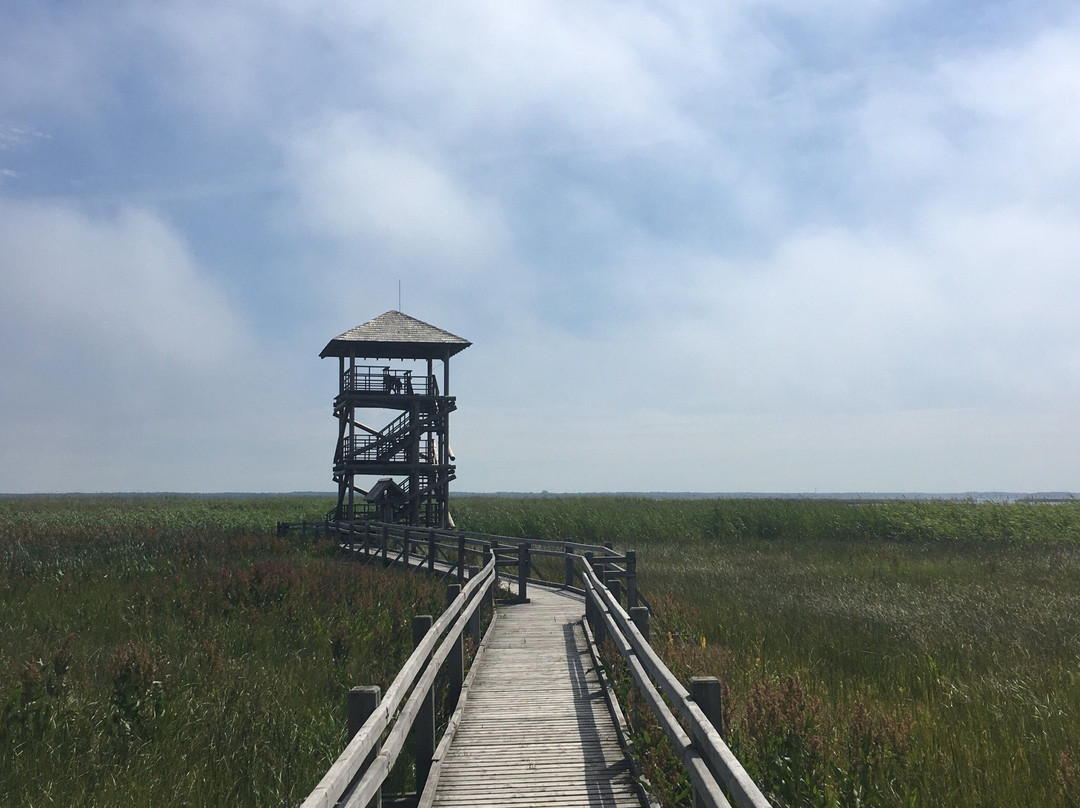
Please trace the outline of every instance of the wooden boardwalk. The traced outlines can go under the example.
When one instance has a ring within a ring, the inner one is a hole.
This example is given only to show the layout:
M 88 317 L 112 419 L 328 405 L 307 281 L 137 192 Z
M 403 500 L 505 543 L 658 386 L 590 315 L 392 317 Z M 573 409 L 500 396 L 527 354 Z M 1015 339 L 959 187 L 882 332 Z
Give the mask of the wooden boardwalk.
M 530 586 L 530 603 L 499 606 L 499 616 L 487 638 L 483 656 L 475 667 L 452 742 L 442 760 L 436 761 L 438 776 L 432 804 L 435 808 L 470 805 L 553 808 L 567 806 L 641 808 L 644 804 L 597 675 L 580 622 L 584 609 L 580 595 Z

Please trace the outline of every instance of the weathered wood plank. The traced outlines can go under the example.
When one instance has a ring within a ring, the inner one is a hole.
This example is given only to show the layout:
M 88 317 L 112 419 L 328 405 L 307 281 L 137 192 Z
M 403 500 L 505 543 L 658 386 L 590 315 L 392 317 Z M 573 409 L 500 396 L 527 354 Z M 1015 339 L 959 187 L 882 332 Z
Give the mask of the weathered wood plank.
M 481 796 L 473 794 L 450 796 L 439 804 L 450 806 L 462 806 L 493 805 L 511 808 L 534 806 L 551 806 L 551 808 L 577 808 L 582 805 L 591 808 L 634 808 L 640 804 L 636 799 L 608 793 L 601 789 L 594 789 L 575 794 L 554 794 L 545 796 L 528 794 L 520 794 L 508 795 L 504 798 L 494 797 L 489 795 Z
M 580 596 L 533 587 L 529 592 L 531 602 L 500 607 L 498 625 L 485 639 L 486 650 L 480 668 L 474 671 L 469 697 L 460 716 L 450 748 L 443 757 L 432 803 L 435 808 L 463 805 L 554 808 L 565 806 L 613 806 L 617 808 L 641 807 L 640 790 L 622 748 L 580 625 L 583 606 Z

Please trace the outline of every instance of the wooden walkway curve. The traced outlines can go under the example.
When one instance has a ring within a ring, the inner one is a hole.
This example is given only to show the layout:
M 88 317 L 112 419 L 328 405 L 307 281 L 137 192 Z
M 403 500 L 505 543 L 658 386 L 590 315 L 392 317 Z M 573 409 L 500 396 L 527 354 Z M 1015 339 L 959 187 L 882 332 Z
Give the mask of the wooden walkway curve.
M 467 805 L 552 808 L 567 806 L 624 808 L 656 804 L 637 779 L 621 710 L 596 662 L 594 637 L 616 650 L 641 702 L 654 716 L 692 786 L 695 804 L 710 808 L 771 808 L 768 801 L 721 737 L 720 682 L 713 677 L 692 678 L 689 689 L 670 671 L 648 642 L 650 605 L 636 588 L 636 553 L 567 541 L 535 540 L 379 523 L 327 522 L 323 528 L 350 556 L 365 562 L 407 566 L 447 580 L 447 606 L 439 617 L 415 616 L 412 625 L 414 650 L 382 697 L 378 687 L 354 687 L 349 695 L 350 729 L 347 745 L 302 804 L 302 808 L 360 808 L 379 804 L 381 790 L 410 740 L 418 793 L 392 795 L 388 803 L 434 808 Z M 435 692 L 452 713 L 437 746 Z M 529 598 L 491 608 L 496 591 L 515 590 Z M 479 646 L 466 678 L 464 672 L 465 635 Z M 486 634 L 482 632 L 483 613 L 493 615 Z
M 581 622 L 584 609 L 583 599 L 577 594 L 530 586 L 530 602 L 499 607 L 499 616 L 485 641 L 484 657 L 474 668 L 453 739 L 444 757 L 436 762 L 438 773 L 431 804 L 435 808 L 479 805 L 518 808 L 525 806 L 641 807 L 644 803 L 597 673 Z

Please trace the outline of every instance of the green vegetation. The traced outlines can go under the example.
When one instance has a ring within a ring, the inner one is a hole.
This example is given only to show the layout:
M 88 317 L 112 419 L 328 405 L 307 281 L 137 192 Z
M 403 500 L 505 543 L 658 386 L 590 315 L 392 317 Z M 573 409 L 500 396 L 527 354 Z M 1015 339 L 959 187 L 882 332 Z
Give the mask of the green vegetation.
M 728 742 L 779 806 L 1071 806 L 1080 795 L 1080 503 L 1047 506 L 925 502 L 860 505 L 816 501 L 472 498 L 453 502 L 461 528 L 508 535 L 604 542 L 638 550 L 641 587 L 655 602 L 654 645 L 680 678 L 712 674 L 724 681 Z M 270 805 L 299 803 L 343 747 L 343 692 L 354 683 L 388 685 L 408 653 L 410 615 L 441 610 L 442 588 L 424 579 L 342 563 L 328 545 L 274 535 L 277 520 L 320 519 L 332 503 L 312 498 L 205 499 L 176 497 L 0 498 L 0 803 L 7 805 Z M 643 708 L 636 732 L 648 775 L 669 806 L 686 799 L 686 783 Z
M 677 676 L 717 675 L 726 687 L 726 738 L 778 806 L 1015 806 L 1068 806 L 1080 804 L 1080 503 L 1047 506 L 930 502 L 847 504 L 819 501 L 727 500 L 668 501 L 624 498 L 505 500 L 462 499 L 454 503 L 454 516 L 463 528 L 541 538 L 607 542 L 638 551 L 641 587 L 657 605 L 653 643 Z M 686 797 L 687 789 L 655 727 L 643 721 L 637 728 L 648 775 L 668 805 Z
M 519 499 L 498 497 L 472 497 L 453 500 L 452 511 L 462 529 L 546 539 L 572 538 L 595 543 L 610 541 L 621 547 L 691 544 L 696 548 L 704 542 L 742 542 L 762 540 L 853 542 L 893 542 L 902 544 L 998 546 L 1024 544 L 1051 545 L 1080 544 L 1080 501 L 1055 505 L 1004 504 L 939 501 L 900 501 L 864 504 L 822 500 L 731 499 L 703 499 L 681 500 L 602 496 L 592 497 Z
M 352 684 L 389 685 L 411 648 L 410 620 L 414 613 L 439 613 L 444 597 L 442 588 L 425 578 L 344 564 L 329 545 L 275 537 L 276 520 L 320 519 L 332 503 L 310 498 L 235 499 L 67 497 L 0 499 L 0 804 L 44 806 L 295 805 L 308 793 L 344 746 L 344 695 Z

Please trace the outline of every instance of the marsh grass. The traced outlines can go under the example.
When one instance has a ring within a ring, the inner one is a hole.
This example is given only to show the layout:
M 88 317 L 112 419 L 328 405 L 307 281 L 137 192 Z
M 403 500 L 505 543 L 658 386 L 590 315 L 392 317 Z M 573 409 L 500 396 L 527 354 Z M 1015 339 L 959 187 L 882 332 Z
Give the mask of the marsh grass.
M 344 694 L 355 683 L 388 686 L 411 649 L 410 618 L 417 613 L 440 613 L 445 589 L 427 578 L 343 563 L 328 544 L 274 536 L 275 521 L 318 518 L 330 505 L 311 499 L 65 498 L 0 500 L 0 805 L 297 805 L 344 747 Z
M 656 602 L 653 643 L 677 676 L 717 675 L 724 683 L 726 738 L 777 805 L 1071 806 L 1080 790 L 1080 507 L 915 502 L 860 505 L 819 502 L 581 498 L 541 500 L 455 499 L 454 516 L 463 528 L 513 536 L 577 540 L 638 550 L 641 588 Z M 424 578 L 342 564 L 328 545 L 273 536 L 277 520 L 319 519 L 332 503 L 308 498 L 214 499 L 121 497 L 0 499 L 0 803 L 7 805 L 296 805 L 344 745 L 343 694 L 354 683 L 387 686 L 408 654 L 410 616 L 442 611 L 443 589 Z M 644 762 L 666 805 L 687 804 L 689 791 L 671 751 L 626 691 Z M 395 773 L 397 787 L 408 787 L 408 767 Z M 558 560 L 543 563 L 559 578 Z
M 861 505 L 811 501 L 662 501 L 625 498 L 460 500 L 453 509 L 462 527 L 512 535 L 603 542 L 638 551 L 640 585 L 656 602 L 653 644 L 677 676 L 717 675 L 727 689 L 727 739 L 776 805 L 1076 806 L 1080 749 L 1080 504 L 1044 506 L 932 502 Z M 644 711 L 632 707 L 649 776 L 667 804 L 685 804 L 689 791 Z

